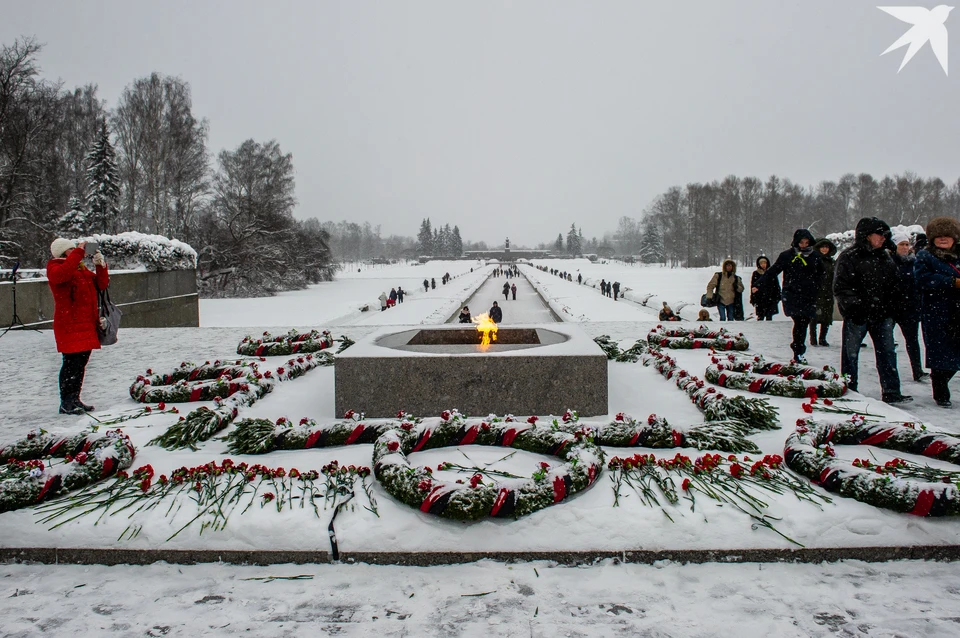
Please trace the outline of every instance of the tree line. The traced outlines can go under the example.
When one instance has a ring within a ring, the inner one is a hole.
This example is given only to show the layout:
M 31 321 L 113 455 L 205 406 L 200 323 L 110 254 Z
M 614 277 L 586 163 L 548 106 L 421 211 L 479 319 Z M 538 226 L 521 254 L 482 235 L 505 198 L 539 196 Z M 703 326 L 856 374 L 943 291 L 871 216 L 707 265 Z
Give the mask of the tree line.
M 135 80 L 125 88 L 111 110 L 91 83 L 73 90 L 43 78 L 37 60 L 42 47 L 33 38 L 22 38 L 0 48 L 0 264 L 8 265 L 19 259 L 25 266 L 41 267 L 48 258 L 48 244 L 59 234 L 81 235 L 132 231 L 178 238 L 197 248 L 202 292 L 212 296 L 269 294 L 330 278 L 333 268 L 326 230 L 315 220 L 301 222 L 292 217 L 296 205 L 293 159 L 274 141 L 243 140 L 235 149 L 221 151 L 213 162 L 207 147 L 209 123 L 194 116 L 189 83 L 157 72 Z
M 808 228 L 817 237 L 854 228 L 861 217 L 877 217 L 892 225 L 925 225 L 932 218 L 943 215 L 957 217 L 960 212 L 960 180 L 948 186 L 938 177 L 924 179 L 910 173 L 883 177 L 878 180 L 866 173 L 845 175 L 836 181 L 824 181 L 814 187 L 805 187 L 775 175 L 763 182 L 759 178 L 730 176 L 721 181 L 674 186 L 656 198 L 639 219 L 621 218 L 617 230 L 606 237 L 619 255 L 639 255 L 643 261 L 687 267 L 713 266 L 728 258 L 751 265 L 759 254 L 775 255 L 789 245 L 796 228 Z

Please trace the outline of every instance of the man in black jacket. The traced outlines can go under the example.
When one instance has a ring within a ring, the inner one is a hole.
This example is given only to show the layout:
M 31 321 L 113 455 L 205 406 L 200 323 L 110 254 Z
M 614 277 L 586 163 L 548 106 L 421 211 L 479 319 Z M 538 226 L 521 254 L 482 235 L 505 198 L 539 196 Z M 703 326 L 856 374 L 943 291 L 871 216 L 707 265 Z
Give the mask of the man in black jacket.
M 878 218 L 863 218 L 857 223 L 855 243 L 841 253 L 836 263 L 834 290 L 840 312 L 844 318 L 842 338 L 841 372 L 850 375 L 850 388 L 856 390 L 858 386 L 858 368 L 860 346 L 868 332 L 874 344 L 883 402 L 895 404 L 911 401 L 912 397 L 901 395 L 893 333 L 894 317 L 902 298 L 897 267 L 887 249 L 892 247 L 890 227 Z
M 498 306 L 498 302 L 494 301 L 491 308 L 489 312 L 489 316 L 493 322 L 498 324 L 502 322 L 503 315 L 502 314 L 502 309 Z

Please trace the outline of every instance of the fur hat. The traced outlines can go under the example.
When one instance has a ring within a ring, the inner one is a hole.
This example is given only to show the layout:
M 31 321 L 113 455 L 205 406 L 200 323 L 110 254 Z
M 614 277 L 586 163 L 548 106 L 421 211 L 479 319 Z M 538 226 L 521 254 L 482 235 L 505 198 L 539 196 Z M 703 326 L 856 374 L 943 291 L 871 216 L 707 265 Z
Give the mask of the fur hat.
M 77 245 L 75 241 L 63 238 L 57 238 L 51 244 L 50 248 L 53 258 L 58 258 L 63 257 L 66 252 L 77 247 Z
M 898 231 L 892 235 L 892 241 L 895 245 L 901 243 L 905 241 L 910 242 L 910 238 L 909 234 L 903 231 Z
M 929 244 L 932 244 L 934 239 L 941 237 L 953 237 L 956 243 L 960 244 L 960 222 L 950 217 L 938 217 L 929 222 L 926 229 L 927 240 Z

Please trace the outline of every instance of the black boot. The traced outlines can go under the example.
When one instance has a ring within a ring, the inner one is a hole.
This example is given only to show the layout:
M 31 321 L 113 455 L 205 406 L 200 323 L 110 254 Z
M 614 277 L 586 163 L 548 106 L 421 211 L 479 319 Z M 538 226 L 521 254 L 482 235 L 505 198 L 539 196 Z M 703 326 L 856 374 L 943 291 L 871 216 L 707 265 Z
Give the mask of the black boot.
M 76 415 L 81 415 L 85 413 L 83 408 L 77 401 L 76 397 L 71 396 L 69 397 L 62 397 L 61 404 L 59 410 L 59 414 Z
M 818 344 L 816 334 L 816 324 L 811 323 L 809 327 L 810 337 L 810 345 L 816 347 Z
M 85 404 L 78 396 L 75 403 L 82 408 L 86 412 L 91 412 L 95 410 L 95 408 L 93 405 Z
M 830 344 L 826 341 L 826 338 L 829 328 L 828 324 L 820 324 L 819 346 L 829 347 Z

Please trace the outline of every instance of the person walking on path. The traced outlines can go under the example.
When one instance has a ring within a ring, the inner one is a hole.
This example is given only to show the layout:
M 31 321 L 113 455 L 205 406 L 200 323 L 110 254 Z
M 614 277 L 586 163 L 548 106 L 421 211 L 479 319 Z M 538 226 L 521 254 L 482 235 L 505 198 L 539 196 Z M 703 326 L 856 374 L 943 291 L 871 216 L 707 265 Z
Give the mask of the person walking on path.
M 601 295 L 606 295 L 606 281 L 603 279 L 601 279 L 600 285 L 599 283 Z
M 833 287 L 835 264 L 834 256 L 837 252 L 836 244 L 825 238 L 820 240 L 814 245 L 814 249 L 820 253 L 824 268 L 825 275 L 818 294 L 816 305 L 816 315 L 810 325 L 810 342 L 812 346 L 820 346 L 829 347 L 826 337 L 833 320 L 835 301 Z M 819 324 L 819 339 L 817 335 L 817 328 Z
M 493 322 L 499 324 L 503 320 L 502 309 L 498 305 L 498 301 L 494 301 L 491 308 L 489 312 L 489 316 Z
M 756 270 L 752 273 L 751 282 L 751 293 L 749 299 L 750 304 L 754 306 L 758 321 L 772 321 L 772 316 L 779 313 L 779 303 L 781 296 L 780 282 L 775 278 L 762 278 L 771 265 L 767 256 L 760 255 L 756 261 Z
M 612 286 L 613 296 L 614 301 L 617 301 L 619 295 L 620 289 L 620 284 L 617 280 L 616 282 L 614 282 Z
M 894 317 L 895 323 L 899 326 L 905 342 L 914 381 L 920 382 L 929 376 L 923 371 L 921 351 L 919 341 L 919 329 L 921 314 L 921 300 L 915 277 L 916 256 L 913 251 L 909 235 L 901 231 L 892 236 L 892 243 L 897 247 L 892 256 L 897 266 L 902 297 L 896 308 Z
M 393 307 L 397 303 L 398 295 L 396 288 L 392 288 L 389 295 L 388 302 L 388 307 Z
M 425 291 L 426 292 L 430 291 L 429 290 L 429 281 L 426 279 L 424 279 L 423 283 Z
M 468 324 L 472 322 L 472 319 L 470 311 L 468 307 L 464 306 L 459 315 L 459 324 Z
M 813 250 L 814 237 L 808 229 L 799 229 L 795 231 L 791 247 L 781 253 L 775 262 L 758 282 L 765 285 L 767 280 L 783 273 L 782 298 L 784 313 L 794 321 L 793 338 L 791 345 L 797 363 L 806 363 L 804 356 L 806 349 L 805 341 L 809 324 L 816 314 L 816 301 L 820 285 L 824 277 L 824 267 L 820 259 L 821 255 Z
M 402 288 L 403 287 L 398 286 L 396 290 L 397 290 L 397 298 L 399 302 L 399 303 L 403 303 L 404 299 L 404 292 Z
M 504 295 L 505 301 L 509 300 L 510 288 L 510 284 L 507 282 L 505 282 L 502 289 L 502 294 Z
M 707 286 L 707 294 L 717 300 L 717 304 L 720 321 L 735 320 L 743 320 L 743 314 L 742 295 L 744 288 L 741 278 L 736 274 L 736 262 L 728 259 L 723 262 L 721 271 L 714 274 Z
M 431 288 L 434 289 L 436 288 L 436 283 L 435 278 L 431 278 L 430 283 Z
M 921 296 L 921 322 L 926 354 L 926 367 L 931 370 L 931 379 L 934 399 L 939 406 L 949 409 L 952 405 L 949 383 L 960 368 L 960 222 L 950 217 L 939 217 L 930 221 L 926 229 L 927 246 L 917 254 L 915 274 L 918 289 Z
M 59 414 L 77 415 L 94 410 L 94 406 L 83 403 L 80 397 L 86 366 L 93 350 L 101 348 L 98 331 L 100 320 L 98 309 L 98 290 L 105 290 L 109 284 L 109 275 L 105 258 L 99 250 L 94 254 L 95 274 L 84 265 L 86 242 L 77 243 L 64 238 L 58 238 L 51 243 L 52 259 L 46 263 L 47 278 L 55 303 L 53 329 L 58 352 L 62 353 L 62 364 L 59 375 L 60 403 Z
M 386 293 L 382 292 L 379 298 L 381 308 L 381 312 L 386 310 L 387 308 L 387 300 L 388 298 Z
M 517 291 L 517 287 L 515 283 L 513 284 L 512 284 L 510 288 L 512 295 L 512 300 L 516 300 Z
M 582 274 L 578 273 L 578 277 L 577 278 L 578 284 L 581 284 L 582 286 Z
M 877 368 L 882 392 L 881 400 L 892 405 L 912 401 L 912 397 L 902 395 L 893 336 L 893 317 L 901 295 L 898 269 L 887 249 L 892 247 L 889 225 L 877 218 L 861 218 L 857 225 L 854 244 L 842 252 L 837 260 L 834 291 L 844 322 L 842 336 L 841 372 L 850 376 L 850 390 L 858 390 L 858 370 L 860 346 L 868 332 L 874 344 Z

